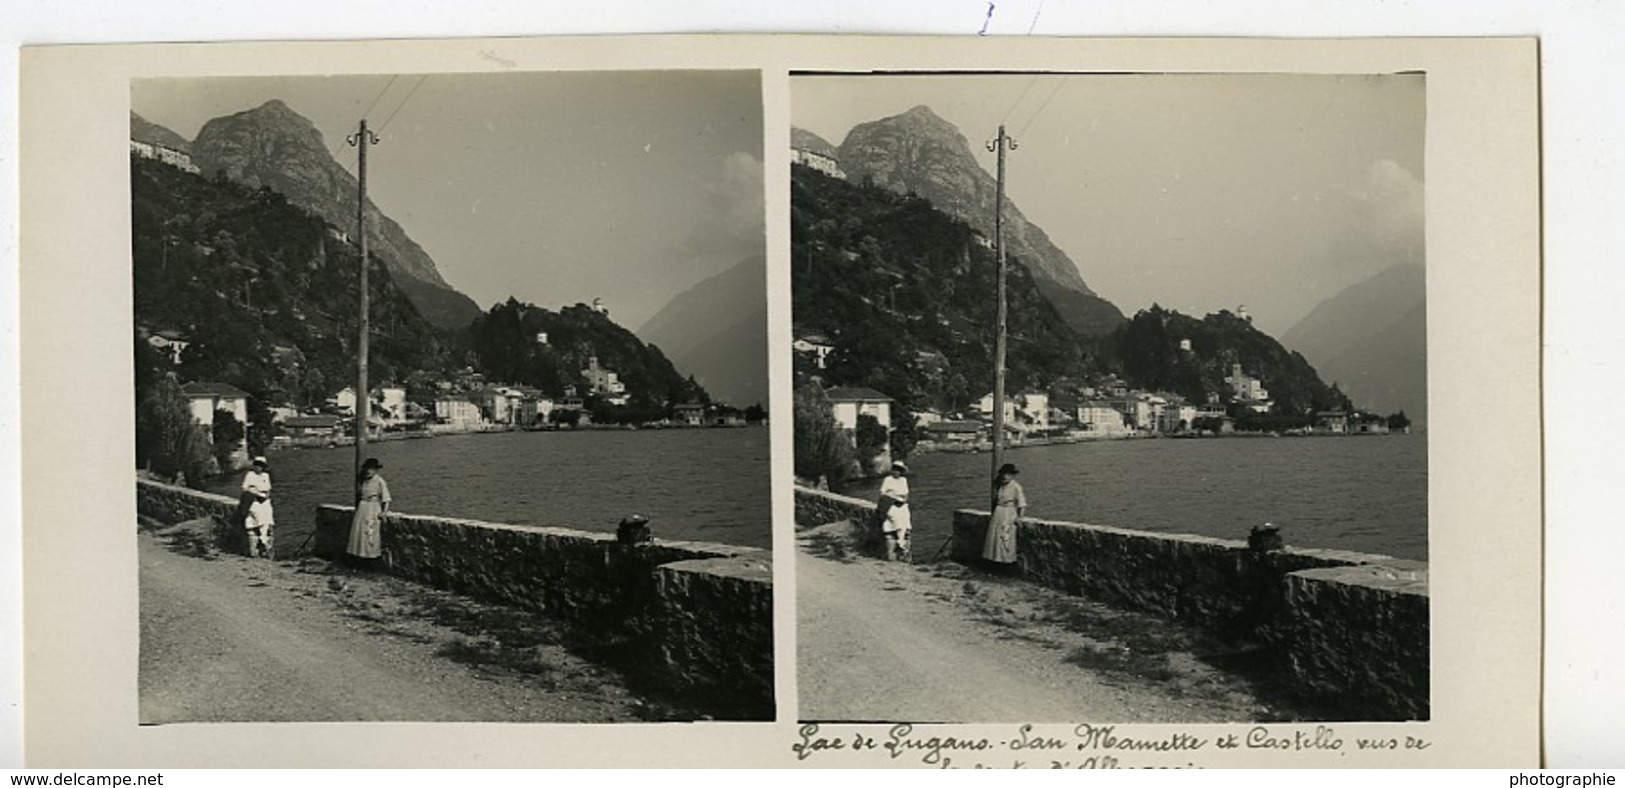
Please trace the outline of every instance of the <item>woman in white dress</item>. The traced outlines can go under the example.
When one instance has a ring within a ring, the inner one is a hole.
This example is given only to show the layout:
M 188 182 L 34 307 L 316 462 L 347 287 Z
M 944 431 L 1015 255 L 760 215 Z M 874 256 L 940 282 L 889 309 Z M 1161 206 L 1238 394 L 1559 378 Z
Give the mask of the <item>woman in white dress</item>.
M 272 485 L 268 470 L 268 462 L 264 456 L 257 456 L 252 461 L 252 468 L 245 474 L 242 485 L 243 498 L 248 501 L 244 518 L 244 526 L 247 539 L 247 554 L 251 557 L 273 557 L 272 529 L 274 524 L 274 513 L 270 498 Z
M 907 477 L 908 467 L 901 461 L 892 462 L 890 475 L 883 481 L 879 491 L 880 504 L 884 509 L 882 528 L 887 544 L 887 560 L 898 561 L 908 561 L 910 554 L 911 515 L 909 508 L 909 487 Z
M 383 466 L 376 458 L 369 458 L 363 462 L 361 473 L 357 480 L 358 491 L 356 508 L 348 540 L 347 551 L 352 556 L 367 559 L 381 558 L 381 516 L 388 511 L 391 500 L 388 485 L 379 473 Z
M 1019 472 L 1013 464 L 1005 463 L 998 469 L 992 514 L 984 545 L 983 558 L 1005 569 L 1013 568 L 1018 560 L 1016 549 L 1017 520 L 1023 516 L 1027 503 L 1022 487 L 1014 478 Z

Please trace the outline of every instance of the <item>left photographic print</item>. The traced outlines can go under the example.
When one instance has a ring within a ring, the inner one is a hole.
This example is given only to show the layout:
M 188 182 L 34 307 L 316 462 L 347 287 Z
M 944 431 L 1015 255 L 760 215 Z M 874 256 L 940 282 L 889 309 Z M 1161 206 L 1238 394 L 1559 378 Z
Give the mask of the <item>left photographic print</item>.
M 142 724 L 245 721 L 488 721 L 593 723 L 773 719 L 772 595 L 761 79 L 758 71 L 608 71 L 147 79 L 131 82 L 130 165 L 140 622 L 139 707 Z

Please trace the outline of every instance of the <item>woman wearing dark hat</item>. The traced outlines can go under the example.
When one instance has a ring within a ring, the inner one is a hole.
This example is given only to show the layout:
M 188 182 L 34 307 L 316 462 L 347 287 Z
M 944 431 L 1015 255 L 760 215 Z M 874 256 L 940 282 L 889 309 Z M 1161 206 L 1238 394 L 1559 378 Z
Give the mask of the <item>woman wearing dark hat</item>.
M 1027 502 L 1021 485 L 1014 478 L 1019 472 L 1013 464 L 1005 463 L 999 468 L 995 484 L 994 505 L 983 551 L 984 559 L 1006 568 L 1014 566 L 1017 560 L 1016 545 L 1017 520 L 1023 515 Z
M 375 458 L 369 458 L 364 461 L 357 479 L 357 502 L 347 547 L 347 553 L 360 558 L 373 559 L 381 557 L 381 515 L 387 512 L 391 501 L 390 493 L 386 482 L 378 472 L 384 466 Z

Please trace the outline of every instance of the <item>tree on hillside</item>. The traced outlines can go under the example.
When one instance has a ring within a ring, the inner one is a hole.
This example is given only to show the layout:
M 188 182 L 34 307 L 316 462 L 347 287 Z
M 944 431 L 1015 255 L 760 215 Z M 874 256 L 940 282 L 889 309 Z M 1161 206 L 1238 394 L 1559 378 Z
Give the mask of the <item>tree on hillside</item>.
M 136 445 L 138 462 L 143 464 L 155 475 L 172 481 L 184 473 L 187 484 L 198 486 L 208 472 L 211 459 L 209 438 L 201 426 L 193 419 L 187 400 L 174 377 L 166 377 L 152 386 L 138 406 L 136 424 Z
M 894 458 L 900 460 L 908 458 L 918 443 L 919 437 L 917 429 L 918 425 L 916 416 L 905 407 L 900 405 L 893 410 L 893 422 L 889 440 L 890 449 Z
M 212 429 L 212 454 L 222 472 L 232 468 L 232 457 L 246 437 L 246 429 L 244 424 L 238 420 L 232 411 L 217 409 L 214 413 Z
M 821 385 L 816 382 L 809 382 L 795 389 L 793 423 L 794 472 L 798 477 L 823 483 L 835 490 L 849 476 L 856 457 L 850 438 L 834 421 L 832 406 Z
M 863 414 L 858 417 L 856 432 L 856 451 L 861 470 L 865 475 L 874 472 L 874 460 L 889 448 L 889 430 L 874 415 Z

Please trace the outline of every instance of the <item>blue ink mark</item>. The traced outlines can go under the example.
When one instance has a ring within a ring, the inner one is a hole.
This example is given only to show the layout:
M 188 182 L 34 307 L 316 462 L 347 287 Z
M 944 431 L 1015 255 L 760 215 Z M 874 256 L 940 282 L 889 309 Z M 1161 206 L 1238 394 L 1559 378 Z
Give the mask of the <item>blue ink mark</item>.
M 995 10 L 995 4 L 993 0 L 989 0 L 986 15 L 982 26 L 977 35 L 981 36 L 987 34 L 987 29 Z

